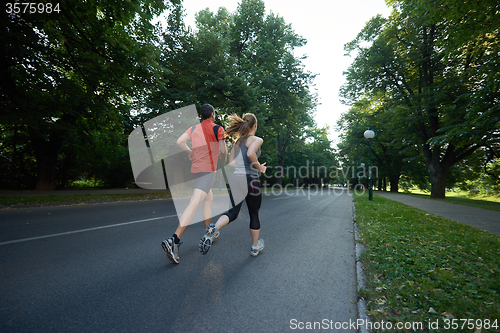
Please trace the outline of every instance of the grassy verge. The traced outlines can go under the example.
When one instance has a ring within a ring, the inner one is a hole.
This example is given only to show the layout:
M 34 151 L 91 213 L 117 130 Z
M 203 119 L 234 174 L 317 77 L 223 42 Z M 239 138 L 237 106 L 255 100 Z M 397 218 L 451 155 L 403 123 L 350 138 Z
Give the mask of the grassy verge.
M 360 292 L 367 301 L 367 306 L 373 322 L 384 322 L 422 323 L 422 330 L 415 330 L 421 332 L 500 332 L 500 237 L 423 211 L 376 195 L 373 201 L 368 201 L 367 194 L 354 197 L 361 241 L 366 244 L 367 248 L 362 255 L 367 281 L 367 289 Z M 431 329 L 429 324 L 438 321 L 439 329 Z M 413 329 L 392 330 L 389 332 L 414 332 Z M 473 328 L 470 322 L 464 323 L 463 319 L 474 319 Z M 483 330 L 477 330 L 480 322 L 476 320 L 482 320 Z M 488 319 L 489 329 L 484 328 Z M 497 328 L 492 327 L 496 321 Z
M 50 195 L 42 196 L 36 195 L 28 196 L 4 197 L 0 197 L 0 206 L 30 205 L 51 204 L 77 203 L 92 202 L 123 201 L 121 200 L 139 200 L 156 199 L 171 198 L 170 192 L 166 191 L 165 192 L 151 193 L 118 194 L 93 194 L 71 195 Z
M 437 200 L 445 202 L 463 205 L 479 208 L 500 211 L 500 196 L 471 195 L 464 192 L 446 192 L 446 199 L 437 199 Z M 425 192 L 412 190 L 410 194 L 404 193 L 402 194 L 410 195 L 422 198 L 426 198 L 430 199 L 430 194 Z

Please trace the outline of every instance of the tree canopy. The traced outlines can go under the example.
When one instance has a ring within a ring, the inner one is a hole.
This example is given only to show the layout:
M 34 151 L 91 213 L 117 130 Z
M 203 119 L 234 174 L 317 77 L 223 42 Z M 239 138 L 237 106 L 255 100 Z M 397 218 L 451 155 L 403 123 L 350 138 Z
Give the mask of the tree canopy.
M 162 113 L 188 105 L 210 103 L 216 107 L 220 124 L 225 124 L 230 113 L 254 112 L 259 120 L 259 134 L 265 138 L 264 157 L 271 164 L 285 165 L 286 153 L 309 146 L 306 142 L 316 127 L 313 117 L 317 97 L 310 90 L 314 75 L 306 71 L 300 59 L 294 55 L 294 50 L 306 43 L 283 18 L 272 13 L 266 14 L 264 2 L 260 0 L 242 0 L 234 14 L 221 7 L 216 13 L 206 9 L 196 13 L 196 30 L 185 26 L 181 1 L 144 0 L 133 2 L 67 0 L 58 13 L 26 15 L 2 12 L 1 17 L 0 43 L 2 50 L 0 100 L 4 115 L 0 123 L 0 159 L 1 187 L 48 189 L 65 186 L 78 179 L 92 179 L 108 186 L 121 186 L 132 178 L 126 143 L 128 134 L 138 125 Z M 167 16 L 166 27 L 151 24 L 154 19 L 163 14 Z
M 346 52 L 356 56 L 346 73 L 346 82 L 340 91 L 345 101 L 355 106 L 349 113 L 355 113 L 357 103 L 363 100 L 369 101 L 366 105 L 378 103 L 381 107 L 363 107 L 365 111 L 358 124 L 369 124 L 385 117 L 384 129 L 389 125 L 393 149 L 418 147 L 424 162 L 431 185 L 431 198 L 444 198 L 448 178 L 451 168 L 480 150 L 498 150 L 500 121 L 500 111 L 498 101 L 500 84 L 498 67 L 500 54 L 498 35 L 500 22 L 499 4 L 495 1 L 473 2 L 462 2 L 448 1 L 444 3 L 428 0 L 416 2 L 403 0 L 389 2 L 395 10 L 387 20 L 379 16 L 372 18 L 353 41 L 345 45 Z M 402 156 L 392 159 L 395 163 Z M 388 156 L 385 161 L 391 160 Z
M 154 16 L 169 8 L 172 4 L 156 0 L 144 0 L 139 2 L 85 1 L 69 1 L 62 3 L 60 12 L 27 14 L 2 12 L 0 38 L 3 58 L 0 67 L 2 76 L 0 101 L 5 117 L 2 121 L 2 153 L 3 163 L 9 164 L 14 186 L 31 187 L 32 170 L 23 166 L 27 161 L 36 166 L 36 189 L 55 189 L 57 177 L 69 177 L 69 172 L 82 172 L 85 168 L 84 164 L 92 164 L 91 168 L 111 170 L 111 164 L 116 164 L 118 160 L 110 160 L 108 152 L 124 139 L 120 137 L 123 131 L 123 116 L 127 114 L 134 100 L 140 100 L 146 91 L 156 84 L 156 76 L 162 71 L 156 60 L 159 53 L 153 42 L 158 39 L 157 29 L 150 23 Z M 66 179 L 59 179 L 63 184 Z

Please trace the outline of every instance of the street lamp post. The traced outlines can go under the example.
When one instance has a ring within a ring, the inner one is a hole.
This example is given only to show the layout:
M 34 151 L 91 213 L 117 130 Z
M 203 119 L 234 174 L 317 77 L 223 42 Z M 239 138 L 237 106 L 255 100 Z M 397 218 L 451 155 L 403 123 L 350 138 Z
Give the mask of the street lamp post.
M 373 199 L 372 183 L 371 170 L 371 139 L 374 138 L 375 134 L 375 133 L 369 126 L 369 129 L 364 132 L 364 137 L 369 140 L 369 200 L 372 201 Z

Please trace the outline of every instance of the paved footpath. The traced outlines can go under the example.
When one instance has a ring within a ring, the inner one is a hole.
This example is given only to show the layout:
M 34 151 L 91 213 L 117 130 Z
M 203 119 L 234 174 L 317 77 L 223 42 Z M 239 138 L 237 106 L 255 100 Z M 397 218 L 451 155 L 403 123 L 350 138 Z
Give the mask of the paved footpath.
M 430 199 L 419 198 L 403 194 L 377 191 L 376 194 L 392 200 L 400 202 L 405 204 L 440 216 L 490 232 L 496 235 L 500 235 L 500 212 L 472 207 L 437 201 Z

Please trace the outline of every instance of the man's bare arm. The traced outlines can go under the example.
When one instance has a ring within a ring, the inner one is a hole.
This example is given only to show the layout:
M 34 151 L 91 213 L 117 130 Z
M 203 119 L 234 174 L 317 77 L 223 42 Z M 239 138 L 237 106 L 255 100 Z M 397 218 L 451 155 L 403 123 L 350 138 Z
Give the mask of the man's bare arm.
M 223 139 L 219 141 L 220 159 L 223 161 L 225 161 L 227 156 L 227 149 L 224 138 Z
M 191 140 L 190 136 L 186 133 L 184 133 L 178 138 L 177 143 L 181 148 L 182 149 L 189 154 L 189 155 L 190 160 L 192 155 L 192 151 L 187 145 L 187 141 L 189 141 Z

